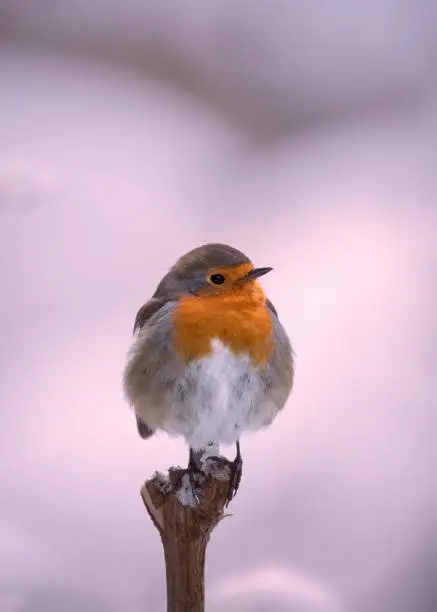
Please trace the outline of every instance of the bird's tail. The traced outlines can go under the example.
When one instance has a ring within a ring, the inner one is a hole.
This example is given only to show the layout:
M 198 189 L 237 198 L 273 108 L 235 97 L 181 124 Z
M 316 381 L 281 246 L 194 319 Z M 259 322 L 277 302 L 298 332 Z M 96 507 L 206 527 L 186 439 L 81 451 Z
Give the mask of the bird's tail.
M 155 433 L 154 430 L 150 429 L 144 422 L 140 420 L 138 416 L 136 418 L 138 432 L 141 438 L 146 439 L 150 438 Z

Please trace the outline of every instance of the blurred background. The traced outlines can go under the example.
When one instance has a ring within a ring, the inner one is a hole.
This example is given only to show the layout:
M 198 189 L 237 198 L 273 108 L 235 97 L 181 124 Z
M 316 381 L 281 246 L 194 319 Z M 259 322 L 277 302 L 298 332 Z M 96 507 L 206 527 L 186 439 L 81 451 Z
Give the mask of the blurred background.
M 234 515 L 217 528 L 208 547 L 206 608 L 211 612 L 434 612 L 437 608 L 437 491 L 436 487 L 437 305 L 437 56 L 435 3 L 429 0 L 324 1 L 232 0 L 141 0 L 0 0 L 0 612 L 162 612 L 165 608 L 164 564 L 160 540 L 142 505 L 138 490 L 151 473 L 188 460 L 184 443 L 162 435 L 146 443 L 137 436 L 134 419 L 121 393 L 121 376 L 136 311 L 180 254 L 207 241 L 227 242 L 247 253 L 257 265 L 275 268 L 262 283 L 290 334 L 296 354 L 296 383 L 289 403 L 270 429 L 242 440 L 245 463 L 242 488 L 231 509 Z

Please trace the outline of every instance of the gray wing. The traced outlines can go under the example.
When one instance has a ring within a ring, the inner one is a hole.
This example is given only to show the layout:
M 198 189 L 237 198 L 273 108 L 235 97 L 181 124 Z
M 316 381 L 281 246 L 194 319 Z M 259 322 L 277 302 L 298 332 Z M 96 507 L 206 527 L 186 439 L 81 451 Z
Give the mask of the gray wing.
M 278 314 L 276 309 L 271 301 L 267 298 L 265 303 L 268 309 L 269 308 L 278 318 Z
M 166 304 L 167 300 L 163 298 L 153 298 L 142 306 L 137 313 L 135 319 L 133 332 L 134 334 L 139 331 L 144 327 L 154 314 L 158 313 L 161 308 Z M 150 438 L 154 434 L 154 430 L 150 428 L 136 415 L 137 431 L 141 438 L 146 439 Z
M 137 313 L 135 319 L 133 332 L 134 334 L 142 328 L 149 320 L 152 316 L 156 313 L 166 304 L 167 300 L 163 298 L 154 297 L 141 307 Z
M 279 320 L 276 309 L 271 302 L 267 298 L 266 305 L 271 312 L 271 316 L 275 343 L 275 348 L 269 363 L 268 383 L 274 400 L 278 408 L 282 408 L 286 402 L 292 389 L 294 377 L 294 355 L 289 338 L 284 328 Z

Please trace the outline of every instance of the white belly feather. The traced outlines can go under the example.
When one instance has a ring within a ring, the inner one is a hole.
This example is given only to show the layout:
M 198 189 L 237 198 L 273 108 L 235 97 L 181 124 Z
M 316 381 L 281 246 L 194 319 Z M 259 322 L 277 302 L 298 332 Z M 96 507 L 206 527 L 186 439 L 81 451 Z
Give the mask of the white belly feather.
M 239 439 L 243 431 L 254 431 L 271 423 L 279 408 L 268 398 L 263 380 L 252 365 L 247 355 L 236 356 L 218 340 L 212 342 L 212 354 L 190 364 L 184 376 L 173 389 L 168 391 L 165 402 L 167 417 L 159 427 L 171 435 L 183 436 L 193 449 L 205 448 L 209 442 L 230 444 Z

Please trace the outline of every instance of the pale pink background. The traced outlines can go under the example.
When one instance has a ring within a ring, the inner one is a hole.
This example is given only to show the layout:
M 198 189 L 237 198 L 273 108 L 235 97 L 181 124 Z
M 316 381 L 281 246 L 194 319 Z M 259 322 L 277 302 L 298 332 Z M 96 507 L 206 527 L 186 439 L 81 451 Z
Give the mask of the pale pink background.
M 206 241 L 223 241 L 246 251 L 257 265 L 275 267 L 263 283 L 291 337 L 296 353 L 296 385 L 288 406 L 269 430 L 242 440 L 245 464 L 241 492 L 230 508 L 235 515 L 216 528 L 207 554 L 208 612 L 435 612 L 437 607 L 436 376 L 437 159 L 436 51 L 432 3 L 424 0 L 319 3 L 246 0 L 204 3 L 148 2 L 102 3 L 3 0 L 0 7 L 0 416 L 0 612 L 161 612 L 164 608 L 164 568 L 160 541 L 140 501 L 139 488 L 152 471 L 187 461 L 185 444 L 162 435 L 146 443 L 137 436 L 133 417 L 122 397 L 120 379 L 136 309 L 151 295 L 158 280 L 181 253 Z

